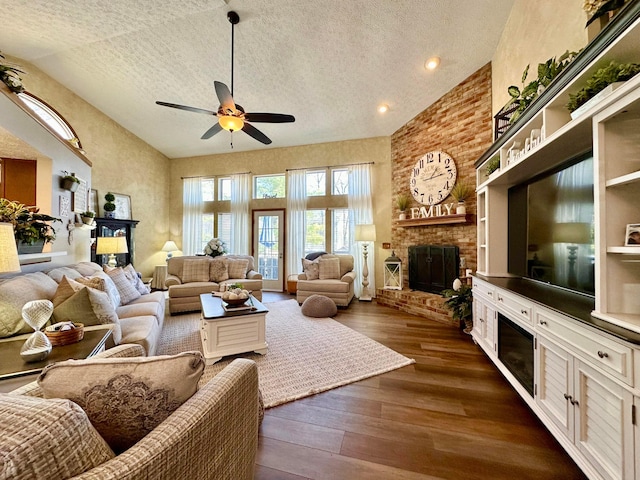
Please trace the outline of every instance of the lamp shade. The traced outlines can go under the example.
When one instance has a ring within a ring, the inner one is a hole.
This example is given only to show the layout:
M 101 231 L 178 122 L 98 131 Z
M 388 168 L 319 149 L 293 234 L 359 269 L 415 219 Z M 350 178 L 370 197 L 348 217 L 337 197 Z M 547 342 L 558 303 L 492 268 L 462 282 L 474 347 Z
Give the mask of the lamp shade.
M 171 252 L 179 250 L 179 249 L 174 241 L 166 241 L 163 247 L 162 246 L 162 251 L 167 252 Z
M 558 223 L 552 226 L 553 234 L 552 232 L 553 241 L 557 243 L 582 244 L 590 243 L 591 235 L 591 224 L 587 223 L 580 223 L 576 222 L 574 223 Z
M 107 254 L 115 254 L 128 253 L 128 248 L 126 238 L 127 237 L 122 236 L 118 237 L 98 237 L 97 240 L 96 250 L 96 254 L 102 255 Z
M 20 266 L 13 225 L 9 223 L 0 223 L 0 273 L 16 272 L 20 271 Z
M 355 226 L 355 241 L 359 241 L 372 242 L 376 240 L 376 229 L 374 224 L 360 224 Z

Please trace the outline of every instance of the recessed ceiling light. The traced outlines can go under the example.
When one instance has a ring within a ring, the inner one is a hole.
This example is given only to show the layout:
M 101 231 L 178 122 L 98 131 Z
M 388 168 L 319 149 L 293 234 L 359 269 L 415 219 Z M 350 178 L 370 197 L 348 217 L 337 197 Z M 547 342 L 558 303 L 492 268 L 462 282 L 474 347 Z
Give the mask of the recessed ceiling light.
M 381 113 L 385 113 L 389 110 L 389 106 L 386 104 L 382 104 L 378 106 L 378 112 Z
M 429 59 L 428 59 L 425 64 L 425 68 L 429 70 L 433 70 L 439 66 L 440 62 L 440 58 L 438 57 L 433 57 Z

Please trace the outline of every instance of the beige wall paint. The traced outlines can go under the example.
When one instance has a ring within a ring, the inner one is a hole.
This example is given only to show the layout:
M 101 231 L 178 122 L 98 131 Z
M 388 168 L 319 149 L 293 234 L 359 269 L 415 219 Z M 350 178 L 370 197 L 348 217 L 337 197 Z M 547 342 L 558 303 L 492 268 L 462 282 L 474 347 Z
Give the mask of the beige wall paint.
M 164 262 L 165 255 L 159 251 L 169 235 L 169 159 L 65 87 L 31 64 L 20 59 L 7 57 L 9 61 L 18 64 L 27 74 L 23 76 L 23 82 L 27 90 L 46 101 L 67 119 L 78 135 L 88 158 L 93 164 L 90 175 L 92 188 L 98 190 L 101 215 L 105 193 L 111 191 L 131 196 L 133 218 L 140 221 L 135 233 L 136 249 L 136 268 L 146 276 L 150 276 L 155 265 Z M 76 253 L 66 263 L 85 259 L 77 243 L 72 248 Z M 89 242 L 87 237 L 76 234 L 76 242 Z
M 492 111 L 494 115 L 510 100 L 506 89 L 511 85 L 521 86 L 522 73 L 527 65 L 531 64 L 527 83 L 536 77 L 538 63 L 546 62 L 549 58 L 562 55 L 566 50 L 577 51 L 587 44 L 587 32 L 585 28 L 587 16 L 582 8 L 583 0 L 540 0 L 533 2 L 529 0 L 516 0 L 506 24 L 492 61 Z
M 391 242 L 391 194 L 390 137 L 375 138 L 292 147 L 177 159 L 171 160 L 171 205 L 170 210 L 171 238 L 181 247 L 182 239 L 182 177 L 197 176 L 221 176 L 249 171 L 255 175 L 283 173 L 288 169 L 305 167 L 338 166 L 353 163 L 375 162 L 372 168 L 374 222 L 377 228 L 375 270 L 377 287 L 383 286 L 383 260 L 389 256 L 390 251 L 381 249 L 382 242 Z M 284 208 L 284 205 L 270 204 L 264 208 Z M 252 207 L 256 206 L 254 201 Z

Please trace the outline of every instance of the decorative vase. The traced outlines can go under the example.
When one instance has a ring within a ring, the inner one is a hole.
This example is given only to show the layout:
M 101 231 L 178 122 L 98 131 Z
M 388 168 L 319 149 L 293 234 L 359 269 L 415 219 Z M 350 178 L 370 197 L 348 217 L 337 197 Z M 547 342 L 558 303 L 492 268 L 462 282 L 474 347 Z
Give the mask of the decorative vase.
M 63 178 L 61 182 L 61 188 L 67 190 L 74 192 L 78 189 L 79 183 L 67 178 Z
M 473 322 L 472 318 L 467 318 L 463 320 L 464 325 L 463 332 L 466 334 L 471 334 L 471 332 L 473 328 Z
M 93 217 L 83 216 L 81 216 L 82 221 L 84 224 L 91 225 L 93 224 Z
M 115 211 L 105 211 L 104 216 L 104 218 L 111 219 L 115 219 Z
M 463 201 L 459 201 L 457 206 L 456 209 L 456 214 L 466 214 L 466 209 L 465 202 Z
M 21 242 L 17 242 L 17 246 L 18 254 L 27 254 L 42 253 L 44 245 L 44 240 L 39 240 L 31 244 L 25 244 Z
M 404 211 L 399 214 L 399 220 L 404 220 L 406 219 L 406 215 Z

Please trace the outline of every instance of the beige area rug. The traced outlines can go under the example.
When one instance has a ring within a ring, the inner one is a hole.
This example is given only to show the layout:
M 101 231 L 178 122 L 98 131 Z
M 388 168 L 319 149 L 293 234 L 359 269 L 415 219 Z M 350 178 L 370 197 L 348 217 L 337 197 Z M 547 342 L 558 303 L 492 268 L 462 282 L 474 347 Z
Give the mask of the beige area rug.
M 295 299 L 267 304 L 266 338 L 269 352 L 265 355 L 250 353 L 237 356 L 255 360 L 258 366 L 260 387 L 267 408 L 288 402 L 387 372 L 414 363 L 414 361 L 329 318 L 317 319 L 303 316 Z M 157 354 L 172 354 L 192 350 L 202 350 L 199 333 L 200 313 L 172 316 L 166 319 Z M 207 382 L 236 357 L 228 357 L 206 368 L 201 382 Z

